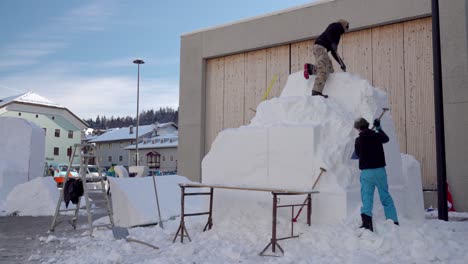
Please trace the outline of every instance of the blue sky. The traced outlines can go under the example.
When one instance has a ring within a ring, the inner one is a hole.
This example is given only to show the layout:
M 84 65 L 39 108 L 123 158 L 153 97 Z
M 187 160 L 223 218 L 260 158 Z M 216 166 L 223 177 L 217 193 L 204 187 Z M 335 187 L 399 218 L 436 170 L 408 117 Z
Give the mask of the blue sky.
M 98 115 L 115 116 L 135 115 L 136 107 L 136 94 L 137 66 L 131 62 L 136 58 L 143 58 L 146 63 L 140 67 L 140 110 L 169 106 L 177 108 L 179 99 L 179 65 L 180 35 L 197 30 L 236 21 L 314 2 L 314 0 L 238 0 L 234 1 L 206 0 L 191 1 L 187 0 L 171 1 L 150 0 L 128 1 L 108 1 L 18 0 L 1 0 L 0 8 L 0 98 L 6 97 L 30 91 L 35 92 L 70 109 L 82 118 L 94 118 Z

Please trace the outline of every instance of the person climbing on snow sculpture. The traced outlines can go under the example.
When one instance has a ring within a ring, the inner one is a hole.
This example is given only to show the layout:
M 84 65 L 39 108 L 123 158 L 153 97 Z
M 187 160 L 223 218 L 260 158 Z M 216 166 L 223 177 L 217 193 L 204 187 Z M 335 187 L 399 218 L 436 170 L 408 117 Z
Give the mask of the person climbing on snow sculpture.
M 392 198 L 388 190 L 387 176 L 385 167 L 386 165 L 383 144 L 389 142 L 389 138 L 381 128 L 379 119 L 374 120 L 374 126 L 376 131 L 369 129 L 369 123 L 363 118 L 358 118 L 354 124 L 354 128 L 358 130 L 359 134 L 355 141 L 355 152 L 359 160 L 359 168 L 361 172 L 360 176 L 362 205 L 361 209 L 362 227 L 373 232 L 372 212 L 373 206 L 373 202 L 375 187 L 378 190 L 381 203 L 383 204 L 386 219 L 391 219 L 397 225 L 399 225 L 396 209 Z
M 324 95 L 322 92 L 329 75 L 329 74 L 334 72 L 333 65 L 328 53 L 330 51 L 334 59 L 339 63 L 342 70 L 346 73 L 346 67 L 343 61 L 337 52 L 337 48 L 342 34 L 348 31 L 349 27 L 349 23 L 345 20 L 341 19 L 336 22 L 329 25 L 323 33 L 316 39 L 312 49 L 316 62 L 316 66 L 308 63 L 304 64 L 304 77 L 309 80 L 309 75 L 314 73 L 316 70 L 316 76 L 312 92 L 312 96 L 320 95 L 328 99 L 328 95 Z

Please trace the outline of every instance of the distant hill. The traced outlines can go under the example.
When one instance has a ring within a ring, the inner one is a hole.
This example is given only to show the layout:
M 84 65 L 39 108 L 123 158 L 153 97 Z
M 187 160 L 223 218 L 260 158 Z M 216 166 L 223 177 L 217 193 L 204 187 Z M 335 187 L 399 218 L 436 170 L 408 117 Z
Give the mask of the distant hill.
M 177 110 L 170 107 L 165 107 L 155 111 L 153 109 L 141 112 L 139 124 L 142 125 L 148 125 L 157 122 L 161 123 L 172 122 L 178 124 L 178 108 Z M 83 119 L 91 128 L 96 129 L 104 129 L 120 127 L 126 127 L 136 124 L 136 117 L 127 116 L 125 117 L 115 117 L 113 116 L 109 117 L 97 115 L 96 119 Z

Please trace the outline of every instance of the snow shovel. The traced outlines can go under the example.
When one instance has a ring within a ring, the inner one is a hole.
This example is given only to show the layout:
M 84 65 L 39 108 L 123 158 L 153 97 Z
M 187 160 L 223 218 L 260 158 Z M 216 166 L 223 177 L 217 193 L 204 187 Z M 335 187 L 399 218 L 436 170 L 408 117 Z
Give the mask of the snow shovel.
M 308 198 L 306 198 L 302 204 L 302 205 L 299 210 L 297 214 L 292 220 L 292 222 L 297 222 L 297 220 L 301 213 L 305 205 L 307 204 Z M 318 176 L 312 186 L 312 190 L 314 189 L 318 182 L 322 174 L 327 171 L 327 170 L 321 167 L 320 168 L 320 172 Z
M 162 220 L 161 216 L 159 203 L 157 190 L 155 177 L 153 173 L 152 177 L 154 189 L 156 202 L 158 211 L 159 220 L 159 224 L 162 229 L 164 229 Z
M 120 239 L 124 239 L 128 242 L 133 242 L 145 245 L 154 249 L 159 249 L 159 247 L 157 247 L 148 243 L 138 240 L 132 238 L 128 238 L 129 232 L 127 228 L 117 226 L 113 226 L 112 228 L 112 232 L 115 239 L 120 240 Z
M 376 119 L 380 121 L 383 116 L 386 113 L 384 112 L 391 110 L 388 108 L 382 108 L 382 112 L 378 118 Z M 358 159 L 359 159 L 359 158 L 355 152 L 354 150 L 351 157 L 351 159 L 355 160 Z M 372 130 L 376 127 L 372 126 L 371 130 Z

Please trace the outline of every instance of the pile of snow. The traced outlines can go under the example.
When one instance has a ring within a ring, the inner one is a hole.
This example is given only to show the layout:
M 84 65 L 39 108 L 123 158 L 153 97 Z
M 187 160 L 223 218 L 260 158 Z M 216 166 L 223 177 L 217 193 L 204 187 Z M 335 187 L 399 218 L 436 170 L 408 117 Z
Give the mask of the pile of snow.
M 0 211 L 4 210 L 6 199 L 11 190 L 17 185 L 42 176 L 44 172 L 45 146 L 45 139 L 44 130 L 40 127 L 33 123 L 20 118 L 10 117 L 0 117 Z
M 278 242 L 285 252 L 284 256 L 277 258 L 259 256 L 258 253 L 270 242 L 271 224 L 262 225 L 257 221 L 249 222 L 240 217 L 233 217 L 230 221 L 220 222 L 215 218 L 213 229 L 202 233 L 207 217 L 186 217 L 186 225 L 192 241 L 181 244 L 179 238 L 175 243 L 171 242 L 178 228 L 179 220 L 165 222 L 163 230 L 157 226 L 130 228 L 130 237 L 158 246 L 161 250 L 154 250 L 142 245 L 114 239 L 110 230 L 95 230 L 92 238 L 85 235 L 77 237 L 63 236 L 58 238 L 53 236 L 38 238 L 42 245 L 36 250 L 31 252 L 31 259 L 40 260 L 41 263 L 65 263 L 69 264 L 90 263 L 182 263 L 233 263 L 304 263 L 324 264 L 341 263 L 366 264 L 395 263 L 444 263 L 463 264 L 468 263 L 468 239 L 468 222 L 446 222 L 435 220 L 427 220 L 419 225 L 410 225 L 404 224 L 398 227 L 389 222 L 376 223 L 376 233 L 364 232 L 361 237 L 356 236 L 355 228 L 359 223 L 348 224 L 344 223 L 306 226 L 298 224 L 294 230 L 302 235 L 298 238 Z M 290 222 L 280 222 L 280 231 L 287 230 Z M 41 247 L 51 248 L 55 245 L 56 250 L 43 251 Z
M 354 120 L 359 117 L 365 117 L 370 123 L 381 114 L 382 108 L 389 106 L 386 94 L 382 90 L 374 88 L 366 81 L 355 75 L 348 73 L 332 74 L 328 80 L 324 90 L 330 97 L 326 99 L 320 96 L 310 97 L 314 79 L 305 80 L 300 72 L 289 76 L 287 83 L 280 97 L 263 102 L 258 106 L 256 114 L 249 125 L 222 131 L 213 143 L 211 149 L 202 161 L 202 182 L 210 184 L 225 184 L 297 189 L 311 188 L 322 167 L 328 170 L 320 180 L 318 187 L 320 194 L 314 195 L 312 221 L 316 223 L 337 223 L 346 219 L 359 216 L 360 200 L 359 172 L 357 160 L 350 160 L 354 148 L 354 140 L 358 135 L 353 126 Z M 403 173 L 400 151 L 391 113 L 386 113 L 380 122 L 391 141 L 384 145 L 386 158 L 389 187 L 400 217 L 414 220 L 422 218 L 423 203 L 418 200 L 409 206 L 404 202 L 409 192 L 422 193 L 422 187 L 416 183 L 408 185 L 408 175 Z M 267 212 L 271 209 L 271 195 L 263 194 L 220 190 L 221 195 L 214 200 L 219 204 L 218 217 L 229 216 L 246 209 L 245 204 L 252 208 L 251 212 L 257 218 L 262 214 L 265 221 L 269 221 Z M 375 216 L 383 215 L 383 209 L 378 203 L 378 196 L 376 191 Z M 232 209 L 228 212 L 222 211 L 222 207 Z M 295 200 L 299 202 L 305 198 L 301 197 Z
M 28 182 L 16 186 L 9 194 L 6 200 L 6 214 L 15 214 L 23 216 L 43 216 L 54 215 L 57 204 L 60 194 L 56 183 L 52 177 L 40 177 Z
M 128 227 L 142 225 L 153 224 L 160 221 L 158 211 L 153 181 L 153 177 L 140 177 L 136 178 L 110 178 L 110 187 L 112 195 L 112 204 L 115 224 L 119 226 Z M 175 175 L 173 176 L 160 176 L 155 178 L 161 215 L 161 220 L 165 221 L 174 217 L 180 215 L 180 188 L 178 183 L 189 182 L 187 178 Z M 192 202 L 186 208 L 186 210 L 200 210 L 200 205 L 205 201 L 198 197 L 190 198 Z

